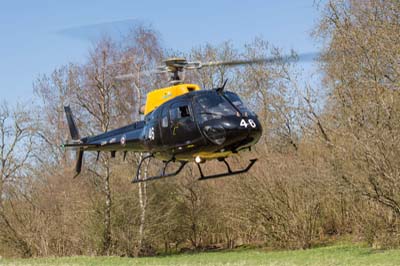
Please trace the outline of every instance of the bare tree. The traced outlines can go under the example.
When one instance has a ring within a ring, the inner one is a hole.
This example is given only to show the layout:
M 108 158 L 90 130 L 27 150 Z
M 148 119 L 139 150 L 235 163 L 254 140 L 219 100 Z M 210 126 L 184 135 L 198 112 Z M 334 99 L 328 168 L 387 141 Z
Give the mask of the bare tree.
M 356 1 L 333 0 L 328 2 L 324 10 L 322 19 L 316 33 L 325 43 L 325 51 L 322 57 L 324 61 L 322 68 L 325 74 L 324 81 L 330 92 L 323 123 L 330 135 L 331 153 L 335 159 L 330 161 L 335 168 L 338 176 L 356 193 L 369 201 L 374 201 L 400 218 L 399 157 L 399 109 L 400 97 L 399 93 L 400 57 L 399 35 L 400 31 L 400 6 L 398 1 L 387 1 L 373 0 L 360 2 Z
M 123 83 L 130 87 L 134 94 L 132 95 L 133 107 L 131 110 L 133 114 L 132 118 L 136 121 L 143 120 L 144 117 L 141 114 L 141 110 L 145 93 L 155 87 L 156 87 L 157 80 L 155 76 L 145 75 L 146 71 L 153 69 L 157 61 L 161 60 L 162 53 L 157 35 L 153 30 L 143 27 L 138 27 L 131 32 L 127 37 L 128 46 L 123 51 L 123 70 L 126 73 L 132 73 L 131 77 Z M 145 237 L 146 212 L 147 204 L 147 183 L 139 183 L 138 185 L 139 205 L 141 210 L 139 232 L 139 240 L 136 255 L 140 255 L 142 251 L 145 253 L 143 245 L 143 241 Z M 148 162 L 145 166 L 144 171 L 140 172 L 140 178 L 146 178 L 149 166 Z M 134 156 L 135 163 L 138 165 L 138 161 L 142 159 L 143 153 L 138 156 Z
M 4 102 L 0 107 L 0 158 L 1 162 L 0 175 L 0 238 L 11 246 L 20 251 L 23 256 L 31 256 L 33 252 L 29 240 L 19 229 L 26 222 L 14 208 L 13 201 L 14 198 L 13 191 L 20 187 L 24 187 L 24 183 L 27 182 L 26 178 L 32 157 L 34 142 L 35 126 L 33 114 L 19 107 L 14 110 L 9 108 Z

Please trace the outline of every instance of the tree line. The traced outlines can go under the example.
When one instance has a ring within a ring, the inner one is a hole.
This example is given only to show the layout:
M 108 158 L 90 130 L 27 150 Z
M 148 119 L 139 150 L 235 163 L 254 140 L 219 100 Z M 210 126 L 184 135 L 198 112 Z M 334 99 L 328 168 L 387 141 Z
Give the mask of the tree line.
M 75 114 L 81 135 L 92 135 L 119 127 L 140 119 L 139 110 L 145 99 L 146 93 L 165 84 L 165 80 L 155 75 L 141 74 L 153 68 L 165 57 L 183 55 L 178 52 L 164 50 L 155 29 L 143 26 L 136 27 L 119 42 L 106 37 L 95 43 L 88 53 L 84 64 L 69 63 L 37 78 L 34 83 L 35 104 L 11 107 L 3 102 L 0 109 L 0 255 L 28 257 L 38 256 L 102 255 L 138 256 L 194 250 L 230 248 L 247 245 L 289 249 L 307 248 L 341 239 L 365 242 L 376 248 L 398 247 L 400 243 L 400 49 L 400 2 L 396 0 L 329 0 L 321 10 L 321 17 L 312 34 L 324 45 L 318 65 L 322 83 L 317 85 L 302 81 L 299 63 L 285 60 L 281 49 L 258 37 L 238 49 L 230 42 L 193 48 L 186 56 L 190 60 L 209 61 L 274 56 L 279 59 L 274 63 L 231 68 L 220 66 L 186 73 L 186 79 L 206 89 L 215 88 L 228 78 L 227 89 L 237 92 L 258 115 L 263 127 L 263 136 L 253 150 L 229 159 L 236 165 L 245 164 L 248 158 L 260 158 L 250 172 L 238 176 L 197 182 L 197 168 L 189 167 L 179 177 L 133 185 L 129 184 L 142 154 L 119 154 L 113 159 L 109 153 L 86 154 L 84 172 L 72 180 L 75 154 L 62 150 L 60 143 L 69 138 L 62 106 L 70 105 Z M 221 167 L 217 162 L 208 162 L 205 171 L 216 171 Z M 130 80 L 115 80 L 116 76 L 127 73 L 138 74 Z M 149 174 L 158 171 L 159 164 L 151 162 L 147 168 Z

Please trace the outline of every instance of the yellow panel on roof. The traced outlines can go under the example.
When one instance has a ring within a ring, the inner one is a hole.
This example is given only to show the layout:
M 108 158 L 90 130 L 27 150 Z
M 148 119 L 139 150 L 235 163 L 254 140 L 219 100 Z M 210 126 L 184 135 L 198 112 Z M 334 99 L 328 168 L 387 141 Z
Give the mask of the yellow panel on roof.
M 191 91 L 195 91 L 200 90 L 199 86 L 195 84 L 180 84 L 174 86 L 158 89 L 151 92 L 147 94 L 147 98 L 145 107 L 145 111 L 144 113 L 145 115 L 151 112 L 158 107 L 164 103 L 176 97 L 187 93 Z

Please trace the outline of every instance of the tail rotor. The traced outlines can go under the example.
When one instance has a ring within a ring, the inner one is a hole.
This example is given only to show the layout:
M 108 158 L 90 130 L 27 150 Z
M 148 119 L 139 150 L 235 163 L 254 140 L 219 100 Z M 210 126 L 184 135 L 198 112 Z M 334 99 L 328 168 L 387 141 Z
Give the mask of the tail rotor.
M 64 110 L 65 112 L 68 125 L 70 132 L 71 137 L 73 141 L 74 142 L 79 141 L 81 140 L 79 132 L 74 120 L 70 106 L 64 106 Z M 84 151 L 82 147 L 78 147 L 77 151 L 76 152 L 76 160 L 75 173 L 74 178 L 78 176 L 80 173 L 82 168 Z

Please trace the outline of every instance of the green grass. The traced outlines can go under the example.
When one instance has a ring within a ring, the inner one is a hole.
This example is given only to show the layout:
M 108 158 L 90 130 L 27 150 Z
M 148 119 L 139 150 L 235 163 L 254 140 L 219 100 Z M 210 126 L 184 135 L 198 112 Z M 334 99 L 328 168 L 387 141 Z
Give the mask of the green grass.
M 282 266 L 303 265 L 313 266 L 314 265 L 334 266 L 343 265 L 400 265 L 400 250 L 395 250 L 377 251 L 369 248 L 352 245 L 335 245 L 335 246 L 316 248 L 307 250 L 291 251 L 274 251 L 248 250 L 217 252 L 209 252 L 193 254 L 187 254 L 141 258 L 101 257 L 86 257 L 82 256 L 76 257 L 48 258 L 22 259 L 0 259 L 0 265 L 19 265 L 24 266 L 33 265 L 37 266 L 42 265 L 98 265 L 136 265 L 134 266 L 147 265 L 151 266 L 160 265 L 196 265 L 200 266 L 217 265 L 233 265 L 237 266 L 254 265 L 278 265 Z

